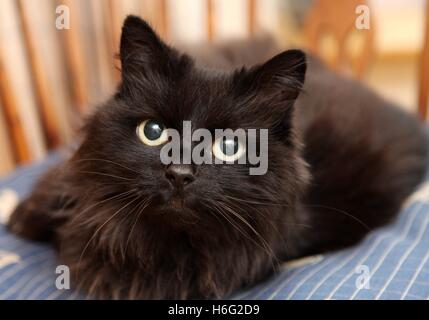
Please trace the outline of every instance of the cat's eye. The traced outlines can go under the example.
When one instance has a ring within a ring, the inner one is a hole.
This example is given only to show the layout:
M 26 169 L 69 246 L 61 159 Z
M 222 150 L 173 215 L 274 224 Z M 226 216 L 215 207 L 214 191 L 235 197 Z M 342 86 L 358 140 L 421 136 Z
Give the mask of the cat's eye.
M 227 162 L 233 162 L 237 160 L 243 156 L 245 152 L 245 146 L 239 141 L 238 137 L 229 138 L 227 137 L 223 137 L 216 139 L 214 143 L 212 148 L 214 156 L 220 160 Z
M 144 120 L 137 128 L 137 135 L 143 143 L 149 146 L 157 146 L 167 142 L 168 140 L 168 136 L 167 131 L 165 127 L 161 122 L 154 120 Z

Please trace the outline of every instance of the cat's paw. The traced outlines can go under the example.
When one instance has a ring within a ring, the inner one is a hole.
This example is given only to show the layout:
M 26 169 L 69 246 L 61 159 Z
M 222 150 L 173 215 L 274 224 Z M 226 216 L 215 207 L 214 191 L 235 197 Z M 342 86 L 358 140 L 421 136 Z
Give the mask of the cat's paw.
M 12 213 L 7 222 L 7 227 L 9 231 L 18 235 L 22 235 L 24 236 L 29 232 L 25 230 L 29 228 L 26 225 L 28 220 L 30 220 L 30 216 L 32 215 L 32 211 L 28 204 L 28 201 L 24 201 L 19 204 Z
M 17 206 L 19 202 L 19 200 L 18 196 L 14 190 L 8 189 L 4 189 L 0 191 L 0 223 L 2 224 L 6 224 L 9 220 L 12 213 Z
M 8 230 L 15 234 L 31 240 L 45 240 L 51 235 L 51 231 L 49 227 L 49 222 L 46 218 L 46 213 L 40 211 L 36 203 L 30 199 L 28 199 L 18 204 L 16 208 L 11 215 L 7 224 Z

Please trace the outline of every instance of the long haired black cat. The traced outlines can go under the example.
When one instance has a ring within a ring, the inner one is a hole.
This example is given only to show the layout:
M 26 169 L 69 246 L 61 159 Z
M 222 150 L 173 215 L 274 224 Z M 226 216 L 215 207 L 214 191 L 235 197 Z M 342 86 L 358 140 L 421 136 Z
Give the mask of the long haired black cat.
M 37 240 L 47 240 L 55 244 L 61 261 L 71 268 L 73 286 L 99 298 L 199 298 L 224 297 L 235 290 L 251 285 L 273 273 L 281 262 L 293 258 L 355 244 L 371 230 L 390 221 L 399 210 L 402 202 L 422 179 L 426 162 L 426 141 L 423 128 L 416 119 L 384 101 L 358 83 L 340 77 L 325 69 L 320 63 L 297 50 L 285 51 L 263 63 L 249 67 L 235 68 L 256 60 L 240 58 L 240 54 L 248 57 L 252 50 L 236 51 L 226 48 L 219 50 L 218 64 L 232 68 L 227 70 L 200 67 L 199 63 L 162 42 L 145 21 L 131 16 L 125 20 L 121 42 L 122 81 L 114 97 L 96 110 L 85 126 L 83 140 L 72 158 L 48 172 L 36 185 L 31 195 L 18 206 L 10 219 L 9 228 L 18 234 Z M 181 130 L 184 119 L 192 121 L 193 128 L 246 128 L 269 129 L 268 170 L 265 175 L 249 175 L 248 165 L 213 164 L 165 165 L 160 162 L 160 145 L 145 143 L 135 130 L 144 123 L 149 125 L 141 132 L 152 142 L 159 139 L 166 127 Z M 304 84 L 307 62 L 309 71 Z

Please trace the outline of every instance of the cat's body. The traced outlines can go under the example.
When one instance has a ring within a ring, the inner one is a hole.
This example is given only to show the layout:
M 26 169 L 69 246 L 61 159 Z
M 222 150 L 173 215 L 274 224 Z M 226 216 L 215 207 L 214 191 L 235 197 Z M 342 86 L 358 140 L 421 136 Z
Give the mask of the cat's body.
M 319 227 L 314 241 L 326 250 L 339 245 L 350 245 L 363 236 L 365 229 L 371 230 L 390 221 L 398 211 L 403 201 L 423 178 L 426 166 L 427 140 L 425 130 L 415 117 L 407 114 L 394 105 L 379 97 L 369 89 L 354 81 L 339 77 L 317 62 L 310 60 L 304 91 L 295 104 L 297 130 L 301 133 L 305 147 L 303 155 L 312 169 L 312 184 L 303 200 L 310 207 L 311 217 Z
M 310 186 L 302 200 L 301 216 L 309 215 L 313 224 L 321 226 L 316 234 L 309 229 L 310 246 L 304 245 L 312 253 L 352 244 L 366 234 L 365 229 L 372 229 L 387 222 L 394 216 L 403 200 L 423 177 L 426 165 L 427 149 L 427 139 L 425 130 L 415 117 L 405 113 L 393 104 L 381 98 L 357 81 L 339 75 L 325 66 L 316 58 L 307 55 L 307 66 L 306 79 L 301 93 L 295 103 L 295 131 L 304 145 L 303 157 L 310 166 L 311 178 Z M 239 68 L 243 65 L 250 66 L 266 61 L 279 51 L 275 43 L 269 38 L 261 37 L 249 42 L 239 42 L 223 44 L 213 48 L 196 48 L 194 55 L 200 64 L 212 68 L 228 70 Z
M 426 164 L 426 138 L 421 124 L 414 118 L 390 105 L 356 82 L 342 78 L 328 70 L 316 60 L 310 59 L 304 89 L 292 108 L 304 78 L 305 62 L 302 53 L 291 51 L 278 55 L 262 66 L 240 71 L 233 74 L 195 69 L 189 59 L 165 48 L 144 23 L 135 18 L 129 18 L 125 26 L 121 49 L 124 81 L 116 97 L 100 108 L 88 122 L 82 144 L 70 160 L 54 169 L 41 179 L 30 197 L 19 205 L 8 226 L 15 232 L 33 239 L 53 241 L 57 247 L 61 261 L 71 268 L 74 285 L 97 297 L 132 298 L 187 298 L 220 297 L 261 280 L 274 271 L 280 262 L 291 258 L 343 247 L 355 243 L 371 230 L 391 220 L 400 209 L 400 205 L 422 179 Z M 165 178 L 165 166 L 159 163 L 159 149 L 143 147 L 135 135 L 135 127 L 144 119 L 154 117 L 179 130 L 181 121 L 192 120 L 196 127 L 217 128 L 270 128 L 268 173 L 263 176 L 250 176 L 240 165 L 200 166 L 193 169 L 194 181 L 180 192 L 181 204 L 178 209 L 174 189 Z M 205 55 L 196 61 L 200 65 L 228 69 L 265 61 L 272 52 L 268 45 L 257 53 L 245 46 L 232 49 L 218 49 L 216 59 Z

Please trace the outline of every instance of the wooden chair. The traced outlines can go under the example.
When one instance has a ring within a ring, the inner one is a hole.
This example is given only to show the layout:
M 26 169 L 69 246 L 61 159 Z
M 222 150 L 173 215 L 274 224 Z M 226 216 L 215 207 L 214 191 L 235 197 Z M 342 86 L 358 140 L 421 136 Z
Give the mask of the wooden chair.
M 61 48 L 63 64 L 61 65 L 67 75 L 67 107 L 70 115 L 64 121 L 71 123 L 70 127 L 74 128 L 74 117 L 79 119 L 89 111 L 89 105 L 93 103 L 91 97 L 95 83 L 106 92 L 111 92 L 119 79 L 119 61 L 113 57 L 118 53 L 120 32 L 123 19 L 128 12 L 121 0 L 92 1 L 78 0 L 44 0 L 45 8 L 54 15 L 56 5 L 64 4 L 70 7 L 73 28 L 58 31 L 57 39 Z M 369 30 L 355 30 L 356 6 L 368 3 L 364 0 L 335 1 L 331 0 L 315 0 L 306 18 L 305 31 L 309 45 L 309 49 L 317 54 L 321 54 L 320 45 L 321 40 L 326 34 L 330 34 L 336 43 L 337 52 L 333 59 L 329 61 L 334 68 L 341 69 L 349 66 L 355 76 L 362 77 L 369 66 L 373 51 L 374 25 L 372 20 Z M 29 73 L 40 123 L 43 133 L 44 143 L 47 151 L 69 142 L 72 136 L 63 134 L 64 129 L 58 120 L 58 115 L 53 111 L 56 105 L 52 96 L 55 87 L 44 71 L 50 62 L 39 49 L 38 36 L 33 29 L 32 11 L 28 7 L 29 0 L 17 0 L 15 5 L 29 67 Z M 32 150 L 32 144 L 28 137 L 28 129 L 19 112 L 20 90 L 14 87 L 13 74 L 6 70 L 5 46 L 0 46 L 0 114 L 7 125 L 7 129 L 12 148 L 13 158 L 17 164 L 25 163 L 35 159 Z M 138 6 L 134 14 L 138 14 L 149 20 L 163 37 L 171 40 L 168 2 L 167 0 L 135 0 Z M 426 23 L 425 43 L 421 61 L 419 89 L 419 113 L 422 118 L 426 119 L 429 95 L 429 18 Z M 216 40 L 216 0 L 205 0 L 207 12 L 206 37 L 208 41 Z M 257 29 L 257 0 L 248 0 L 247 25 L 249 35 L 253 36 Z M 356 31 L 361 38 L 362 45 L 358 55 L 351 57 L 347 48 L 349 39 Z M 92 26 L 96 40 L 89 49 L 97 59 L 88 61 L 88 49 L 83 46 L 87 26 Z M 97 78 L 93 80 L 87 66 L 97 63 Z M 89 13 L 82 16 L 77 11 L 77 5 L 85 5 Z M 429 17 L 429 5 L 427 5 L 425 16 Z
M 363 76 L 370 62 L 373 51 L 374 27 L 372 21 L 369 29 L 356 30 L 355 23 L 357 17 L 356 10 L 357 6 L 362 5 L 367 5 L 366 0 L 349 0 L 345 1 L 325 0 L 315 0 L 305 20 L 305 33 L 308 43 L 311 52 L 324 58 L 324 53 L 321 48 L 321 43 L 324 37 L 330 36 L 334 41 L 334 48 L 335 53 L 330 57 L 325 59 L 328 64 L 335 69 L 344 69 L 349 66 L 353 74 L 359 78 Z M 348 51 L 348 39 L 354 35 L 363 37 L 361 49 L 356 57 L 352 57 Z
M 17 163 L 23 163 L 27 162 L 31 159 L 29 151 L 29 147 L 24 134 L 24 129 L 17 111 L 17 103 L 11 87 L 10 80 L 4 68 L 5 60 L 0 49 L 0 96 L 2 104 L 4 118 L 9 130 L 9 137 L 12 143 L 13 149 L 13 157 Z
M 420 70 L 419 94 L 418 101 L 418 111 L 421 119 L 427 120 L 428 103 L 429 95 L 429 2 L 426 0 L 426 19 L 425 36 L 424 45 L 421 57 Z
M 64 86 L 66 90 L 64 97 L 67 109 L 66 119 L 58 119 L 58 107 L 53 96 L 56 86 L 48 76 L 46 71 L 51 62 L 40 48 L 40 36 L 33 26 L 40 21 L 34 21 L 34 2 L 30 0 L 3 0 L 11 3 L 10 8 L 17 17 L 21 38 L 12 40 L 21 42 L 25 50 L 27 70 L 38 117 L 37 121 L 41 129 L 45 153 L 71 141 L 73 133 L 64 134 L 65 123 L 71 131 L 78 126 L 80 119 L 90 111 L 89 105 L 93 104 L 94 91 L 112 92 L 120 77 L 119 59 L 114 58 L 118 54 L 121 29 L 125 16 L 130 13 L 139 15 L 150 21 L 163 38 L 171 41 L 168 6 L 168 0 L 96 0 L 92 1 L 80 0 L 44 0 L 39 2 L 37 9 L 46 11 L 49 17 L 48 26 L 52 28 L 57 6 L 65 5 L 70 9 L 71 29 L 56 30 L 54 38 L 61 51 L 61 72 L 66 75 Z M 4 55 L 8 48 L 2 44 L 0 48 L 0 116 L 4 118 L 2 123 L 6 123 L 8 136 L 12 150 L 4 151 L 11 153 L 16 164 L 22 164 L 35 160 L 31 142 L 28 138 L 29 132 L 20 110 L 20 89 L 12 80 L 15 75 L 5 69 L 6 59 Z M 205 0 L 207 11 L 206 37 L 209 42 L 216 38 L 215 0 Z M 247 26 L 249 35 L 254 35 L 256 28 L 256 0 L 248 0 L 248 13 Z M 135 7 L 132 12 L 125 6 L 131 2 Z M 90 32 L 94 41 L 87 42 Z M 92 75 L 94 68 L 94 63 L 97 76 Z

